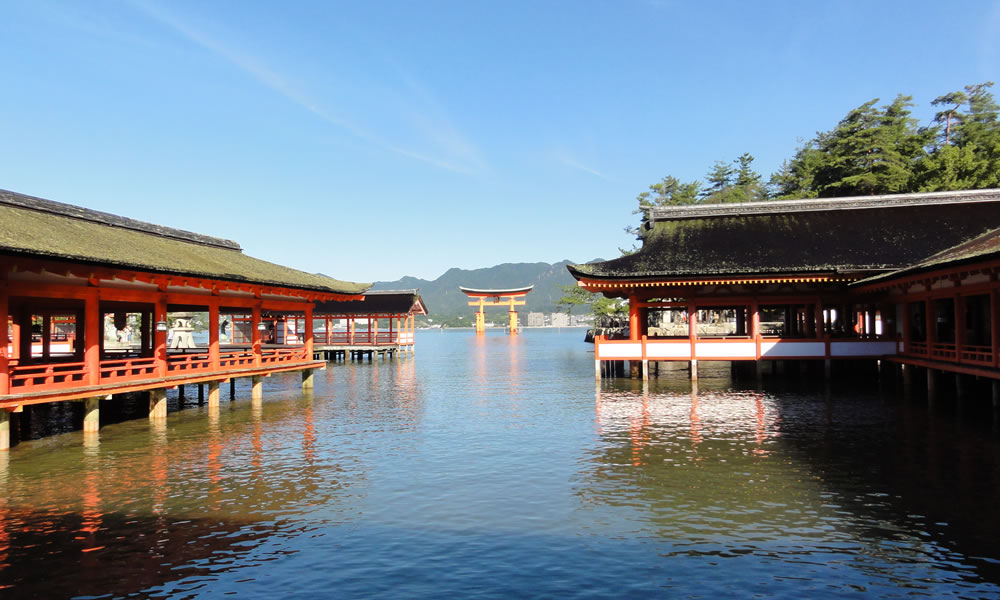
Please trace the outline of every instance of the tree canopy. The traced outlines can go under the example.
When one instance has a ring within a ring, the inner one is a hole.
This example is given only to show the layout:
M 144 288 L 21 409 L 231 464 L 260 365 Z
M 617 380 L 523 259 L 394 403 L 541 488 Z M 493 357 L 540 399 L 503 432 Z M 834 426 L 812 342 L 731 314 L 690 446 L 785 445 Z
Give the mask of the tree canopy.
M 637 213 L 653 207 L 703 203 L 722 203 L 987 188 L 1000 186 L 1000 108 L 990 90 L 994 84 L 989 81 L 944 94 L 930 102 L 937 110 L 931 123 L 922 127 L 912 115 L 913 97 L 900 94 L 887 104 L 879 104 L 880 98 L 872 99 L 851 110 L 830 131 L 822 131 L 800 145 L 796 150 L 766 182 L 753 168 L 754 157 L 747 152 L 732 160 L 717 160 L 702 181 L 683 182 L 669 175 L 639 195 Z

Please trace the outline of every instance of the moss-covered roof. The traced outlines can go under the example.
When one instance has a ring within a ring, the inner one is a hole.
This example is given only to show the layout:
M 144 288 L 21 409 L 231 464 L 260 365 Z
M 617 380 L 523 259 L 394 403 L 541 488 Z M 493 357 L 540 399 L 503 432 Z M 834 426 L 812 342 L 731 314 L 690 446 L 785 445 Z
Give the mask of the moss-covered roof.
M 971 263 L 1000 258 L 1000 227 L 989 231 L 981 235 L 929 256 L 915 264 L 908 267 L 881 274 L 851 284 L 856 287 L 865 286 L 875 283 L 885 283 L 913 275 Z
M 247 256 L 235 242 L 151 224 L 7 191 L 0 189 L 0 253 L 54 259 L 154 273 L 189 276 L 351 295 L 363 293 L 371 284 L 340 281 L 329 277 L 304 272 Z
M 731 275 L 883 272 L 909 267 L 933 253 L 945 250 L 1000 226 L 1000 190 L 976 191 L 963 200 L 960 193 L 948 193 L 947 202 L 941 194 L 915 194 L 895 196 L 882 207 L 874 198 L 832 199 L 789 204 L 783 211 L 781 202 L 747 204 L 744 211 L 737 206 L 658 210 L 644 235 L 643 247 L 634 254 L 609 261 L 568 267 L 575 276 L 607 279 L 678 278 Z

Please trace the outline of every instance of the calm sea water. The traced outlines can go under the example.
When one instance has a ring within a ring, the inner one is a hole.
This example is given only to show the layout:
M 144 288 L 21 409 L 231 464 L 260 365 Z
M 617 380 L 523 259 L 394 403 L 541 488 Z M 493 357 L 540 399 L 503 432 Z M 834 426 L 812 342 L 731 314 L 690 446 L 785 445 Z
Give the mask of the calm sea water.
M 595 385 L 592 347 L 584 343 L 582 330 L 529 330 L 514 340 L 496 332 L 478 339 L 469 332 L 418 332 L 417 357 L 385 362 L 335 365 L 317 374 L 315 391 L 303 396 L 297 374 L 266 379 L 264 402 L 254 405 L 245 386 L 215 414 L 198 405 L 172 411 L 163 426 L 142 418 L 104 425 L 97 441 L 73 431 L 21 443 L 0 459 L 0 597 L 79 598 L 444 598 L 775 597 L 1000 598 L 1000 444 L 988 397 L 928 402 L 874 382 L 834 381 L 832 387 L 795 373 L 757 383 L 732 381 L 728 366 L 704 364 L 696 390 L 680 369 L 648 383 L 619 379 Z M 33 413 L 30 428 L 45 428 L 43 420 L 72 421 L 72 410 Z M 127 415 L 143 408 L 103 406 L 101 415 Z

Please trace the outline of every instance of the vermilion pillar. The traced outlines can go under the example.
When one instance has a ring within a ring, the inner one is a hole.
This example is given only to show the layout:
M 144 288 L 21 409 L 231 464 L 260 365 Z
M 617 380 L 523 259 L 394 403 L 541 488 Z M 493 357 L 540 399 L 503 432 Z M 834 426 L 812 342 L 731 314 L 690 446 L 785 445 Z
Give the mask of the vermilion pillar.
M 639 314 L 640 310 L 638 305 L 639 301 L 637 296 L 633 295 L 629 297 L 629 339 L 633 341 L 637 341 L 641 339 L 639 320 Z
M 212 370 L 217 372 L 220 368 L 219 315 L 220 308 L 218 303 L 211 303 L 209 307 L 209 359 Z
M 167 329 L 161 331 L 154 325 L 154 358 L 157 370 L 158 376 L 165 377 L 167 373 Z M 157 299 L 154 310 L 154 321 L 166 323 L 167 319 L 167 306 L 165 298 L 162 294 Z
M 261 336 L 261 332 L 258 327 L 261 321 L 261 308 L 259 305 L 252 307 L 252 351 L 254 355 L 254 366 L 261 366 L 262 351 Z
M 306 358 L 311 360 L 313 357 L 314 342 L 313 323 L 313 306 L 309 303 L 305 308 L 305 316 L 304 320 L 305 334 L 305 342 Z
M 2 319 L 3 334 L 0 340 L 0 395 L 5 395 L 9 393 L 9 367 L 8 346 L 10 342 L 8 335 L 8 325 L 9 321 L 8 308 L 8 297 L 6 277 L 6 273 L 1 275 L 5 278 L 0 281 L 0 319 Z
M 98 292 L 95 288 L 89 290 L 84 302 L 84 317 L 85 321 L 84 328 L 84 339 L 85 347 L 84 360 L 87 379 L 89 385 L 98 385 L 100 381 L 101 322 L 98 296 Z

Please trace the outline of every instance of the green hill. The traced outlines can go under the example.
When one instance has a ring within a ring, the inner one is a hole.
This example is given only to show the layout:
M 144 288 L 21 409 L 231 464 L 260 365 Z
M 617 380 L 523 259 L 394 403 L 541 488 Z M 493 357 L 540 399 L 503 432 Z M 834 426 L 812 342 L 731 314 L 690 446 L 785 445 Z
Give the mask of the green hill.
M 543 312 L 548 313 L 565 310 L 556 304 L 562 293 L 558 286 L 576 284 L 574 280 L 565 267 L 573 262 L 565 260 L 554 264 L 541 262 L 535 263 L 507 263 L 487 268 L 468 270 L 452 268 L 433 281 L 410 277 L 390 282 L 376 282 L 372 288 L 376 290 L 409 289 L 418 288 L 433 320 L 449 322 L 461 315 L 468 317 L 475 311 L 467 305 L 468 297 L 460 291 L 459 287 L 494 289 L 534 285 L 534 289 L 525 297 L 526 305 L 518 309 L 522 316 L 530 312 Z M 498 316 L 502 316 L 500 309 L 494 309 Z

